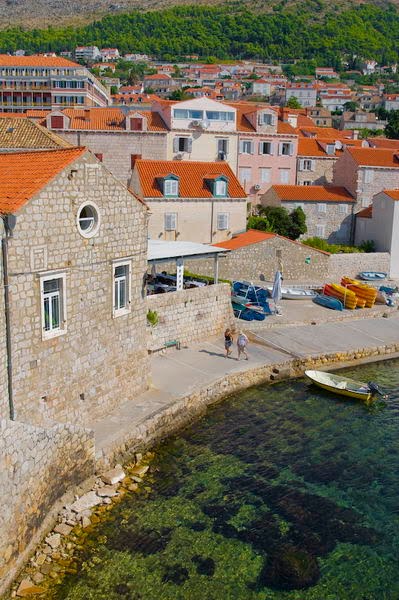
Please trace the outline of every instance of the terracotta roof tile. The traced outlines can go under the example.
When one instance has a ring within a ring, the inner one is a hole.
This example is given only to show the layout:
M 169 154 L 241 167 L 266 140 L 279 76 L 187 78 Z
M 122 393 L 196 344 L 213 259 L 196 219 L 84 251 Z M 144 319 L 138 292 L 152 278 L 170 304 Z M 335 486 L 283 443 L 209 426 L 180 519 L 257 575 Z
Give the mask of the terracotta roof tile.
M 372 218 L 372 205 L 369 206 L 356 213 L 356 217 L 363 218 Z
M 228 178 L 228 194 L 230 198 L 244 198 L 248 197 L 228 164 L 224 162 L 169 161 L 162 161 L 139 159 L 135 163 L 140 181 L 144 199 L 153 198 L 162 198 L 163 194 L 159 186 L 158 179 L 174 173 L 179 179 L 179 197 L 184 198 L 214 198 L 205 180 L 219 176 L 224 176 Z
M 119 108 L 102 108 L 80 109 L 72 109 L 64 109 L 63 113 L 71 119 L 69 127 L 76 130 L 99 130 L 122 131 L 126 131 L 125 123 L 126 113 Z M 152 111 L 144 111 L 136 110 L 132 108 L 132 112 L 140 114 L 147 119 L 147 123 L 148 131 L 157 132 L 166 132 L 167 128 L 159 113 Z
M 399 200 L 399 189 L 394 189 L 390 190 L 383 190 L 385 194 L 389 196 L 391 199 L 395 200 Z
M 398 149 L 399 151 L 399 141 L 398 139 L 394 139 L 384 138 L 374 137 L 376 138 L 369 138 L 368 141 L 370 143 L 371 147 L 380 148 Z
M 49 131 L 37 123 L 28 119 L 12 118 L 2 118 L 0 121 L 0 149 L 7 149 L 11 148 L 18 149 L 41 149 L 60 148 L 71 147 L 69 143 L 54 133 Z
M 315 202 L 350 202 L 354 204 L 355 200 L 344 187 L 332 186 L 323 186 L 313 185 L 309 186 L 293 185 L 275 185 L 271 187 L 282 201 L 287 201 L 302 202 L 306 201 Z
M 76 63 L 61 57 L 47 57 L 43 55 L 23 56 L 12 56 L 5 54 L 0 54 L 0 66 L 32 67 L 38 66 L 39 67 L 82 67 Z
M 257 243 L 276 237 L 276 234 L 267 232 L 257 230 L 251 229 L 243 233 L 236 235 L 232 239 L 222 242 L 214 244 L 214 246 L 228 249 L 233 250 L 250 245 Z
M 360 167 L 361 166 L 370 166 L 392 168 L 399 168 L 399 154 L 396 150 L 381 148 L 347 148 L 348 151 Z
M 50 150 L 32 152 L 0 153 L 0 214 L 6 214 L 16 212 L 59 173 L 63 169 L 86 152 L 86 148 L 77 148 L 73 147 L 68 149 Z
M 277 126 L 277 133 L 282 134 L 293 135 L 297 135 L 296 131 L 295 130 L 288 122 L 284 122 L 279 120 Z

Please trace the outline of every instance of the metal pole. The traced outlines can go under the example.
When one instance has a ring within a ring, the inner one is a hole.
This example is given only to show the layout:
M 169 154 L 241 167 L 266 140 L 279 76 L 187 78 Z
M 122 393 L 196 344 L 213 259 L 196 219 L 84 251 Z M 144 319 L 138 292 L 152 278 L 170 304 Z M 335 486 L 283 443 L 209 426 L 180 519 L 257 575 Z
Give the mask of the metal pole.
M 8 381 L 8 388 L 9 410 L 11 420 L 15 420 L 15 415 L 13 398 L 12 371 L 12 360 L 11 337 L 10 309 L 9 298 L 9 288 L 8 265 L 8 241 L 7 237 L 2 237 L 2 254 L 3 270 L 4 292 L 5 314 L 6 336 L 7 367 Z
M 218 254 L 216 254 L 214 258 L 214 284 L 218 284 L 219 270 Z

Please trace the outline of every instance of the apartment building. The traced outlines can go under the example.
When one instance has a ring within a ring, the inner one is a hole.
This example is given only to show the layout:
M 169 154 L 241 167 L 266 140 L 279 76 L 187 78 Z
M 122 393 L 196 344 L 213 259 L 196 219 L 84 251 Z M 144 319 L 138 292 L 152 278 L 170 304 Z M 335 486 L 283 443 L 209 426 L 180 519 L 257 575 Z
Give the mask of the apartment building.
M 316 106 L 317 96 L 317 88 L 316 84 L 312 83 L 301 82 L 293 83 L 287 85 L 285 93 L 285 99 L 287 103 L 290 98 L 295 98 L 299 102 L 302 107 L 311 107 Z
M 95 61 L 101 58 L 101 52 L 97 46 L 79 46 L 75 48 L 75 59 L 85 62 L 90 62 Z
M 38 55 L 32 56 L 18 56 L 0 55 L 0 112 L 23 112 L 29 109 L 51 110 L 56 108 L 69 107 L 84 107 L 107 106 L 110 102 L 110 96 L 109 92 L 88 69 L 67 59 L 59 57 Z

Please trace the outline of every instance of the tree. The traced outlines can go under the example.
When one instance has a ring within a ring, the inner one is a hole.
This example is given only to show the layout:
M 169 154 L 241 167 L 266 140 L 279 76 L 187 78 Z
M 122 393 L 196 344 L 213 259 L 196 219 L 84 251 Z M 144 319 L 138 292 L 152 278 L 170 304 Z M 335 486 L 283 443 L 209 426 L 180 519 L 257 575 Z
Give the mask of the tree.
M 298 100 L 295 96 L 291 96 L 288 101 L 287 100 L 286 106 L 293 109 L 300 109 L 301 107 L 301 105 Z
M 358 106 L 358 105 L 356 102 L 352 101 L 347 101 L 349 102 L 344 103 L 343 108 L 344 106 L 345 111 L 354 112 L 357 110 Z
M 294 240 L 298 239 L 303 234 L 307 233 L 306 216 L 302 208 L 298 207 L 291 212 L 290 216 L 292 223 L 289 233 L 288 237 Z
M 307 232 L 306 221 L 306 216 L 303 210 L 299 207 L 290 213 L 283 207 L 279 206 L 267 206 L 257 205 L 258 216 L 249 217 L 247 225 L 249 228 L 273 232 L 291 239 L 295 240 L 301 235 Z
M 181 89 L 177 89 L 172 92 L 168 97 L 169 100 L 180 101 L 186 100 L 192 98 L 192 94 L 188 94 L 185 90 Z
M 250 229 L 254 229 L 258 230 L 263 231 L 273 232 L 273 229 L 267 218 L 263 216 L 250 216 L 247 221 L 247 228 Z
M 399 139 L 399 110 L 389 111 L 388 118 L 388 122 L 385 128 L 385 135 L 389 138 L 395 139 Z

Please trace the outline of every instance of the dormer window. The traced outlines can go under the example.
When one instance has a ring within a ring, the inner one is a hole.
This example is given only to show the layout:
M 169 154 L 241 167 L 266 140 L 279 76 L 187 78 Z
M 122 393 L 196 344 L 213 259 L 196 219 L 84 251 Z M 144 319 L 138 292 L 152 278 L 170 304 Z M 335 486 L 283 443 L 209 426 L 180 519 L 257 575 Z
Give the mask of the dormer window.
M 327 144 L 326 147 L 326 151 L 328 155 L 334 155 L 335 153 L 335 144 Z
M 228 190 L 227 188 L 228 182 L 227 178 L 223 176 L 219 176 L 208 180 L 208 184 L 214 197 L 222 198 L 227 196 Z
M 163 195 L 166 197 L 177 197 L 179 194 L 179 181 L 177 177 L 173 175 L 169 175 L 163 179 Z
M 261 116 L 261 121 L 260 119 L 261 124 L 270 126 L 274 124 L 273 115 L 269 113 L 263 113 Z

